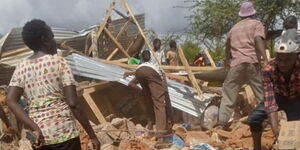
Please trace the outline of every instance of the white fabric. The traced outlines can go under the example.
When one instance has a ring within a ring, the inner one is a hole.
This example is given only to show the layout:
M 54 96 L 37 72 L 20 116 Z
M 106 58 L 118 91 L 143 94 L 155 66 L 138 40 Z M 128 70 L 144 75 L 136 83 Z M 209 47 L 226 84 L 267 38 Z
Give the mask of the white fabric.
M 156 71 L 160 76 L 162 76 L 162 72 L 160 71 L 159 67 L 151 62 L 145 62 L 143 63 L 137 67 L 137 69 L 144 66 L 149 67 Z
M 159 50 L 155 52 L 155 54 L 160 64 L 162 64 L 166 63 L 166 59 L 165 54 L 163 50 Z M 151 55 L 151 59 L 150 62 L 155 63 L 153 64 L 157 63 L 154 56 L 152 52 L 150 50 Z

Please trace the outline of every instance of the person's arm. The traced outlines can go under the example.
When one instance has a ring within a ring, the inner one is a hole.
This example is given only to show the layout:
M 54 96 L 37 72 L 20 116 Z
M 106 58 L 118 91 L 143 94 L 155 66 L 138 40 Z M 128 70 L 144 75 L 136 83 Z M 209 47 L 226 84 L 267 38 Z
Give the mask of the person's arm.
M 40 146 L 44 144 L 44 138 L 42 133 L 40 129 L 36 123 L 31 120 L 25 112 L 20 106 L 17 102 L 20 98 L 23 93 L 23 89 L 19 87 L 14 86 L 10 86 L 8 89 L 7 97 L 6 100 L 7 104 L 10 109 L 18 119 L 19 120 L 24 123 L 24 125 L 28 127 L 34 133 L 37 138 L 37 145 Z
M 0 104 L 0 117 L 2 121 L 3 121 L 7 128 L 11 127 L 10 126 L 10 123 L 4 111 L 4 110 Z
M 263 58 L 264 65 L 265 64 L 269 61 L 268 60 L 266 53 L 265 46 L 265 42 L 263 38 L 261 36 L 257 36 L 256 38 L 255 36 L 255 46 L 258 52 Z
M 272 78 L 270 74 L 272 74 L 273 73 L 268 70 L 270 69 L 268 65 L 266 65 L 263 71 L 263 78 L 264 96 L 264 101 L 265 109 L 268 114 L 269 119 L 271 126 L 273 132 L 276 137 L 279 135 L 278 123 L 278 119 L 277 114 L 278 106 L 275 99 L 274 86 L 273 88 Z
M 136 91 L 140 92 L 143 90 L 136 84 L 138 84 L 138 80 L 135 78 L 131 80 L 128 85 L 130 87 Z
M 66 101 L 75 117 L 79 122 L 85 130 L 89 136 L 95 148 L 95 149 L 99 150 L 101 146 L 101 145 L 94 131 L 87 118 L 85 113 L 80 105 L 77 94 L 76 89 L 77 88 L 73 85 L 71 85 L 63 88 L 65 97 L 66 97 Z
M 169 66 L 170 64 L 170 60 L 171 58 L 170 53 L 170 49 L 166 54 L 166 62 Z
M 123 77 L 126 78 L 126 77 L 135 75 L 135 71 L 131 71 L 129 72 L 125 72 L 123 73 Z
M 74 116 L 79 122 L 85 130 L 89 136 L 93 145 L 96 150 L 99 150 L 101 146 L 101 145 L 88 119 L 87 118 L 85 113 L 80 105 L 77 94 L 74 77 L 72 73 L 72 71 L 70 67 L 67 63 L 67 61 L 63 58 L 61 58 L 60 66 L 59 70 L 61 81 L 63 88 L 63 90 L 62 88 L 65 98 L 66 102 L 70 108 Z
M 230 61 L 232 57 L 231 54 L 231 53 L 230 38 L 228 37 L 225 44 L 225 55 L 224 66 L 228 68 L 230 65 Z
M 266 49 L 265 49 L 266 47 L 264 39 L 266 38 L 266 34 L 264 25 L 260 22 L 258 22 L 255 27 L 254 36 L 255 46 L 257 53 L 261 55 L 263 58 L 263 64 L 266 65 L 268 61 L 268 59 L 266 55 Z M 260 61 L 260 58 L 259 59 Z

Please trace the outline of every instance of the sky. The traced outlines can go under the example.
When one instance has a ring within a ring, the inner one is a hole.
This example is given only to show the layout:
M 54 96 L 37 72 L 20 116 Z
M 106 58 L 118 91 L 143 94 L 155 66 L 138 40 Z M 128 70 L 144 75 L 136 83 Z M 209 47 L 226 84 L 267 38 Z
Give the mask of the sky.
M 106 10 L 111 2 L 111 0 L 0 0 L 0 34 L 5 34 L 15 27 L 21 27 L 28 21 L 35 18 L 43 20 L 52 27 L 66 28 L 73 30 L 80 30 L 99 23 L 104 16 Z M 159 34 L 165 34 L 169 32 L 180 33 L 184 32 L 188 26 L 189 22 L 186 17 L 190 14 L 188 8 L 179 8 L 175 6 L 187 6 L 188 4 L 183 2 L 185 0 L 127 0 L 131 8 L 135 14 L 145 13 L 146 17 L 146 29 L 152 29 Z M 122 12 L 124 12 L 118 2 L 120 0 L 116 0 L 117 4 L 116 8 Z

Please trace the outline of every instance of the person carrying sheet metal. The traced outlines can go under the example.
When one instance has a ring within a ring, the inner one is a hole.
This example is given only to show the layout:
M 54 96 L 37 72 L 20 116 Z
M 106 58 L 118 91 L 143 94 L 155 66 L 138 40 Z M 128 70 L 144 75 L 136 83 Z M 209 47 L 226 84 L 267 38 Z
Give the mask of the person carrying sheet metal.
M 156 135 L 158 142 L 163 142 L 163 136 L 167 133 L 168 129 L 168 121 L 170 120 L 171 114 L 171 105 L 167 89 L 167 87 L 162 77 L 162 73 L 159 68 L 157 68 L 151 61 L 150 63 L 151 58 L 151 54 L 150 51 L 143 51 L 141 55 L 141 58 L 143 63 L 142 64 L 138 66 L 137 70 L 133 72 L 126 72 L 124 73 L 124 77 L 126 77 L 130 75 L 135 75 L 135 77 L 129 84 L 129 86 L 143 92 L 145 98 L 150 98 L 151 100 L 152 109 L 148 109 L 148 114 L 150 118 L 155 118 L 155 121 L 156 129 L 158 132 Z M 141 85 L 142 89 L 141 89 L 137 86 L 138 82 Z M 154 111 L 154 116 L 153 114 Z

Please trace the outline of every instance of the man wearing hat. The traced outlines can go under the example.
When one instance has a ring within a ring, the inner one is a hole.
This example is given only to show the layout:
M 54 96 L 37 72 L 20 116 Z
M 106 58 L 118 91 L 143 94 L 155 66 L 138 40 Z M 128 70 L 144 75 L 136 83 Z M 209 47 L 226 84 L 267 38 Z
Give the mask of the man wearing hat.
M 263 103 L 263 88 L 261 76 L 261 55 L 263 58 L 263 63 L 266 64 L 267 62 L 267 57 L 265 51 L 265 45 L 264 41 L 265 37 L 265 28 L 261 22 L 253 18 L 256 12 L 253 6 L 252 2 L 247 1 L 247 2 L 242 3 L 239 14 L 241 21 L 234 25 L 228 34 L 226 43 L 225 56 L 225 64 L 230 67 L 229 71 L 223 85 L 223 96 L 220 107 L 219 114 L 219 120 L 218 125 L 222 128 L 226 127 L 235 107 L 241 87 L 245 84 L 249 84 L 251 87 L 258 102 L 259 103 Z
M 288 121 L 300 120 L 300 110 L 299 112 L 300 104 L 300 56 L 299 54 L 300 50 L 299 46 L 300 42 L 300 38 L 297 34 L 297 29 L 287 29 L 275 44 L 276 57 L 265 65 L 263 72 L 264 99 L 264 104 L 259 104 L 249 116 L 249 123 L 252 130 L 260 136 L 254 138 L 254 146 L 256 149 L 260 149 L 261 145 L 262 122 L 269 117 L 272 129 L 277 138 L 279 134 L 278 125 L 277 110 L 282 110 L 286 113 Z

